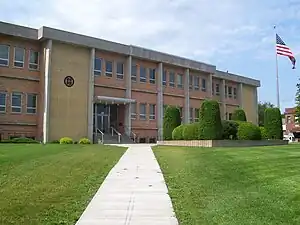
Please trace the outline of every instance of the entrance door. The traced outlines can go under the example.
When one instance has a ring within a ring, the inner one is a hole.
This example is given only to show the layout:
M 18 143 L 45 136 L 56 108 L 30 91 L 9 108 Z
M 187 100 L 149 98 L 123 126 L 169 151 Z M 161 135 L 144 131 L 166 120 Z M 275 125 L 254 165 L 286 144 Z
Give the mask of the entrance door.
M 98 115 L 98 127 L 103 133 L 107 133 L 109 132 L 110 124 L 110 119 L 109 115 L 100 115 L 102 114 Z

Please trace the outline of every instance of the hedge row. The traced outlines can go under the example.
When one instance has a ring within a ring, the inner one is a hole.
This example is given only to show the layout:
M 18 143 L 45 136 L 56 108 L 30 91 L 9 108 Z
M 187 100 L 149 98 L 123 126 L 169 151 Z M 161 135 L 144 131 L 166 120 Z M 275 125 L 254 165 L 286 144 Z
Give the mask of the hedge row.
M 78 141 L 80 142 L 74 142 L 71 138 L 65 137 L 64 137 L 59 140 L 52 141 L 51 143 L 69 144 L 78 144 L 76 143 L 83 144 L 91 144 L 91 141 L 89 139 L 85 138 L 82 138 Z M 10 140 L 2 140 L 1 143 L 11 143 L 26 144 L 24 143 L 31 144 L 39 144 L 40 142 L 29 138 L 21 137 L 19 138 L 14 138 Z

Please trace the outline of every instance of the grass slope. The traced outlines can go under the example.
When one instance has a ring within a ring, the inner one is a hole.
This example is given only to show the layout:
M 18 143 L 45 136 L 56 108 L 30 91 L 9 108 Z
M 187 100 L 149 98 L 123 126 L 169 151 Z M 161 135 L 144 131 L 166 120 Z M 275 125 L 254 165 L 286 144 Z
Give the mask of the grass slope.
M 176 213 L 181 225 L 258 225 L 268 225 L 272 224 L 289 225 L 296 225 L 300 224 L 300 146 L 296 145 L 271 147 L 207 149 L 193 148 L 167 147 L 168 146 L 155 147 L 154 151 L 162 169 Z
M 117 162 L 126 149 L 110 146 L 88 145 L 84 146 L 80 145 L 48 145 L 44 146 L 35 144 L 31 145 L 25 145 L 1 144 L 0 150 L 0 224 L 31 224 L 41 224 L 45 225 L 52 224 L 74 224 L 79 218 L 85 208 L 103 181 L 110 170 Z

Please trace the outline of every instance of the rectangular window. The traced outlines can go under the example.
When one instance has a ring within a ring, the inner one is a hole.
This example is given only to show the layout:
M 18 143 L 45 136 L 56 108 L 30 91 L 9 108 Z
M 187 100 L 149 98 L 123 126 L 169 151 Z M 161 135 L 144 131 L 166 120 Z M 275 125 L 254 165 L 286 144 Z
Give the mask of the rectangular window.
M 27 113 L 34 114 L 36 113 L 37 109 L 37 95 L 35 94 L 27 94 Z
M 194 119 L 194 113 L 193 108 L 190 108 L 189 115 L 189 119 L 190 123 L 192 123 Z
M 32 70 L 38 70 L 39 68 L 39 53 L 38 51 L 30 50 L 29 55 L 30 53 L 29 58 L 29 69 Z
M 155 107 L 156 109 L 155 104 L 150 104 L 150 110 L 149 119 L 151 120 L 155 120 L 155 112 L 156 110 L 155 111 Z
M 151 84 L 155 84 L 155 74 L 156 70 L 151 68 L 149 70 L 149 79 Z
M 194 120 L 195 122 L 199 122 L 199 112 L 200 112 L 198 108 L 196 108 L 195 111 Z
M 120 62 L 117 62 L 117 75 L 116 73 L 117 79 L 123 79 L 124 77 L 124 63 Z
M 105 61 L 106 70 L 105 71 L 105 75 L 108 77 L 112 77 L 113 69 L 113 62 L 111 61 Z
M 21 113 L 22 111 L 22 95 L 23 94 L 19 93 L 14 92 L 13 94 L 12 92 L 11 99 L 11 111 L 14 113 Z
M 231 120 L 232 118 L 232 113 L 229 113 L 228 115 L 228 119 Z
M 137 66 L 136 65 L 132 65 L 131 72 L 131 80 L 134 82 L 136 82 L 137 78 Z
M 232 98 L 232 87 L 230 85 L 228 88 L 228 94 L 229 98 Z
M 10 47 L 7 45 L 0 45 L 0 66 L 9 66 L 9 55 Z
M 136 103 L 131 103 L 131 119 L 136 119 Z
M 190 75 L 189 78 L 189 89 L 192 90 L 193 90 L 193 75 Z
M 25 67 L 24 66 L 25 56 L 25 49 L 23 48 L 15 47 L 14 50 L 14 67 L 21 68 Z
M 227 85 L 225 85 L 225 98 L 227 98 Z
M 96 76 L 101 75 L 102 65 L 102 59 L 97 57 L 95 57 L 94 62 L 94 75 Z
M 215 86 L 214 88 L 215 85 L 212 81 L 212 95 L 216 94 L 215 93 Z
M 291 116 L 287 116 L 287 122 L 288 124 L 291 123 Z
M 162 82 L 163 86 L 167 86 L 167 71 L 164 71 L 163 73 L 163 77 Z
M 140 82 L 145 83 L 147 82 L 146 69 L 145 67 L 141 66 L 140 67 Z
M 0 93 L 0 112 L 6 112 L 6 93 Z
M 142 103 L 140 103 L 140 112 L 139 116 L 140 120 L 146 120 L 146 104 Z
M 234 99 L 237 99 L 237 88 L 233 88 L 233 95 Z
M 200 78 L 198 76 L 194 76 L 194 90 L 199 90 Z
M 183 89 L 183 75 L 181 74 L 177 74 L 177 87 L 181 89 Z
M 204 92 L 206 92 L 206 79 L 202 78 L 202 86 L 201 90 Z
M 216 84 L 216 95 L 219 96 L 220 94 L 220 84 Z
M 174 72 L 170 72 L 169 75 L 169 86 L 171 87 L 175 87 L 175 73 Z

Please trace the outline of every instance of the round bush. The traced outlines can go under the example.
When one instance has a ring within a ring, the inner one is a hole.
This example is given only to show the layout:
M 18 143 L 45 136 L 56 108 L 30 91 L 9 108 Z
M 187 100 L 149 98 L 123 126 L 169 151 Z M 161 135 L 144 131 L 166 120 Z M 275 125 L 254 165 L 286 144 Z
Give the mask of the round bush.
M 264 119 L 264 127 L 266 131 L 268 139 L 278 139 L 282 140 L 283 138 L 282 120 L 281 115 L 279 108 L 267 108 L 266 110 L 265 108 Z
M 81 144 L 91 144 L 91 141 L 87 138 L 81 138 L 78 143 Z
M 172 133 L 172 139 L 175 140 L 183 140 L 183 131 L 185 124 L 184 126 L 183 124 L 179 126 L 174 129 Z
M 217 101 L 213 100 L 206 100 L 202 103 L 200 113 L 199 131 L 198 134 L 198 139 L 203 140 L 218 140 L 222 139 L 222 125 L 221 121 L 219 104 Z
M 233 112 L 232 119 L 232 120 L 237 121 L 247 121 L 245 111 L 242 109 L 237 109 Z
M 164 140 L 172 140 L 172 134 L 173 130 L 181 124 L 181 121 L 180 112 L 178 108 L 173 106 L 167 106 L 164 112 L 163 125 L 163 134 Z
M 198 138 L 199 128 L 200 124 L 198 123 L 191 123 L 193 124 L 188 124 L 184 125 L 183 130 L 183 139 L 186 140 L 197 140 Z
M 259 127 L 255 125 L 250 122 L 240 122 L 238 128 L 237 136 L 239 140 L 261 140 L 261 132 Z
M 264 127 L 260 127 L 261 135 L 261 139 L 263 140 L 267 140 L 268 138 L 268 136 L 265 128 Z
M 60 139 L 60 144 L 73 144 L 73 140 L 71 138 L 67 137 L 64 137 Z
M 238 123 L 239 122 L 234 121 L 230 121 L 224 120 L 222 121 L 223 135 L 223 139 L 228 139 L 226 140 L 233 139 L 233 140 L 237 139 Z

